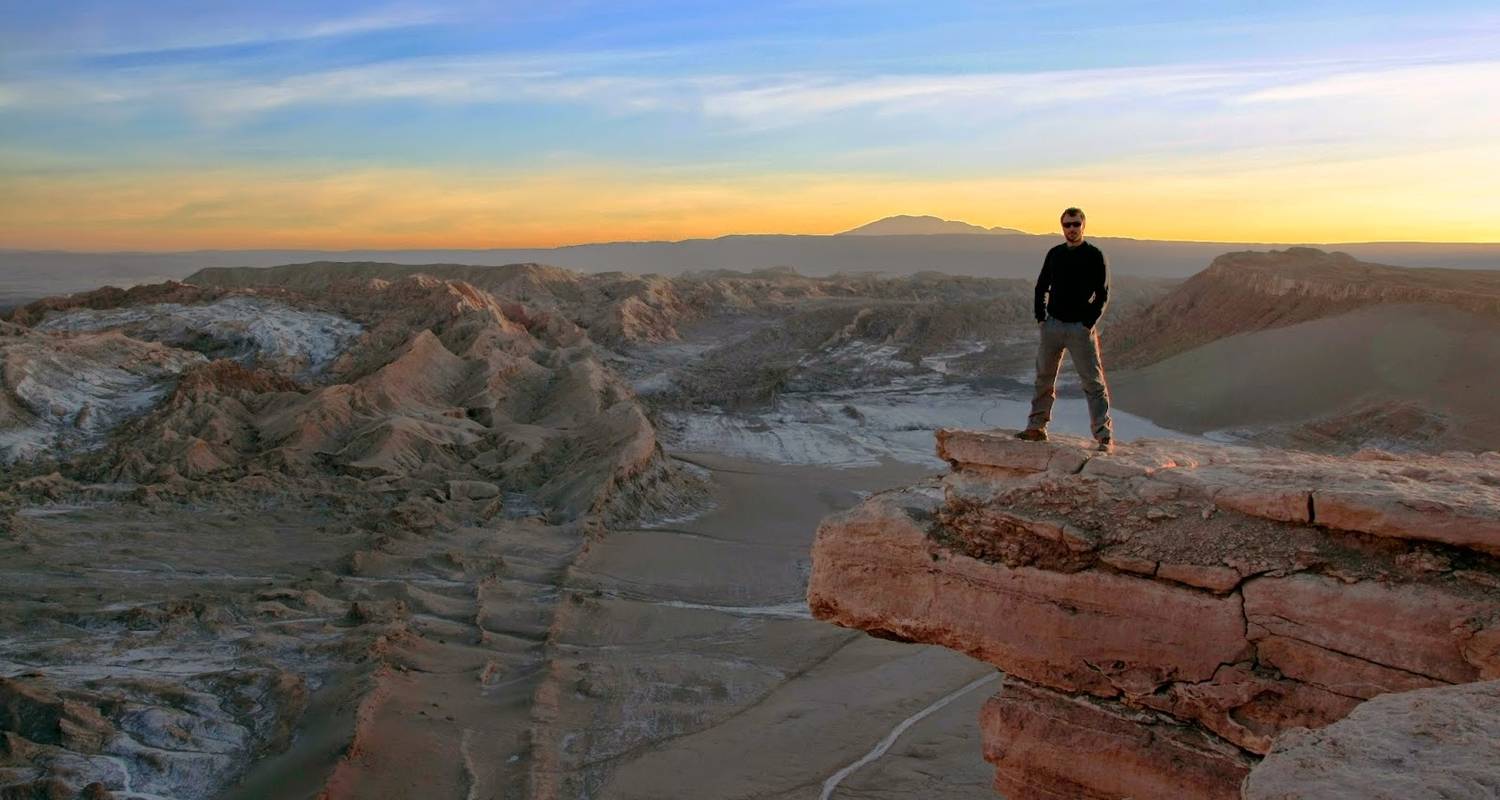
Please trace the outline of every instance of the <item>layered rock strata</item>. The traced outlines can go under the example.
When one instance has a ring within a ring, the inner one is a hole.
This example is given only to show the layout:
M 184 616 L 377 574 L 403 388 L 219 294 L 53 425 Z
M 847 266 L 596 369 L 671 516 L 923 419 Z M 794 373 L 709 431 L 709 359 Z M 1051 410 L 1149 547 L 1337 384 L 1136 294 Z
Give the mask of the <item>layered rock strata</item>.
M 1080 439 L 1026 444 L 1003 432 L 939 431 L 938 452 L 953 471 L 925 484 L 883 493 L 821 525 L 814 548 L 808 600 L 815 616 L 887 638 L 942 644 L 1006 670 L 1011 680 L 982 713 L 986 758 L 997 766 L 996 788 L 1008 798 L 1238 797 L 1241 780 L 1284 730 L 1328 726 L 1376 695 L 1500 678 L 1500 455 L 1401 458 L 1371 452 L 1349 459 L 1185 442 L 1136 442 L 1109 456 L 1088 452 Z

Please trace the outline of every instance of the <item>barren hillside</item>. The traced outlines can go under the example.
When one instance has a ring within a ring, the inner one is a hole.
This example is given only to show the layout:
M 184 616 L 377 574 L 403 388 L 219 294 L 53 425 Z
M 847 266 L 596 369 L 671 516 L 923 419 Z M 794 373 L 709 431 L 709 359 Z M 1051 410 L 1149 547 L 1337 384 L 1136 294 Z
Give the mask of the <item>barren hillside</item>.
M 1449 306 L 1429 303 L 1383 305 L 1283 327 L 1230 336 L 1135 370 L 1115 372 L 1112 388 L 1118 403 L 1173 428 L 1193 432 L 1226 430 L 1263 443 L 1322 452 L 1347 452 L 1363 447 L 1434 452 L 1500 449 L 1500 422 L 1494 413 L 1493 398 L 1500 395 L 1500 317 L 1464 312 Z
M 1282 251 L 1229 253 L 1215 258 L 1208 268 L 1188 279 L 1142 314 L 1111 323 L 1106 341 L 1108 363 L 1119 368 L 1142 367 L 1224 337 L 1329 317 L 1371 305 L 1434 303 L 1477 314 L 1500 315 L 1500 271 L 1415 269 L 1362 262 L 1346 254 L 1307 248 L 1293 248 Z

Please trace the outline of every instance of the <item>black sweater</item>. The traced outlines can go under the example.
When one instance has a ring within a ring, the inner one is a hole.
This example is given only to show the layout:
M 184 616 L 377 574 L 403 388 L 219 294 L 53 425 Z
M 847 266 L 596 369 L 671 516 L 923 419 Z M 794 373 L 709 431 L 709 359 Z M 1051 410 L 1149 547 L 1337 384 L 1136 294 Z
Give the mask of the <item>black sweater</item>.
M 1102 315 L 1108 300 L 1109 282 L 1107 259 L 1097 247 L 1086 241 L 1075 247 L 1060 244 L 1048 251 L 1035 288 L 1034 312 L 1039 323 L 1049 314 L 1056 319 L 1066 322 L 1082 323 L 1091 329 Z

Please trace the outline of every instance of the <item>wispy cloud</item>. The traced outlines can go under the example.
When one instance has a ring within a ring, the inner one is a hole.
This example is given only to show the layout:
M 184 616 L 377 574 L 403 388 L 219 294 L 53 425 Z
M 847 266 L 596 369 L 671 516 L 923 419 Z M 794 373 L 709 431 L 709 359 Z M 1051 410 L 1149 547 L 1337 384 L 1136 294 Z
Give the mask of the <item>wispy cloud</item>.
M 966 107 L 971 110 L 1071 104 L 1116 98 L 1158 98 L 1203 95 L 1244 89 L 1275 77 L 1278 72 L 1264 68 L 1166 67 L 938 75 L 905 75 L 846 78 L 792 77 L 767 81 L 762 85 L 708 93 L 701 99 L 704 113 L 762 124 L 798 123 L 815 116 L 864 109 L 887 113 L 900 112 L 929 113 L 936 109 Z
M 371 11 L 363 14 L 315 22 L 298 31 L 293 31 L 285 38 L 320 38 L 435 24 L 453 20 L 453 15 L 442 13 L 430 6 L 397 6 Z
M 1256 103 L 1357 98 L 1399 98 L 1405 101 L 1419 101 L 1425 98 L 1443 97 L 1480 99 L 1487 96 L 1500 82 L 1500 61 L 1482 60 L 1460 63 L 1401 65 L 1339 72 L 1306 80 L 1295 80 L 1247 93 L 1237 98 L 1239 102 Z
M 77 19 L 38 41 L 16 30 L 1 38 L 13 58 L 43 55 L 53 58 L 61 55 L 104 63 L 190 55 L 210 58 L 228 49 L 283 43 L 295 43 L 459 22 L 461 18 L 455 11 L 426 4 L 404 3 L 366 9 L 352 14 L 318 14 L 314 4 L 293 18 L 255 11 L 254 7 L 209 9 L 183 14 L 167 24 L 136 16 L 129 6 L 122 4 L 90 9 L 84 4 L 73 10 Z M 115 35 L 100 39 L 99 31 L 113 31 Z
M 645 225 L 650 213 L 695 214 L 693 204 L 729 178 L 807 172 L 799 185 L 813 188 L 824 175 L 842 192 L 888 185 L 882 197 L 895 203 L 905 189 L 882 179 L 926 178 L 923 202 L 939 203 L 953 180 L 973 176 L 1030 181 L 1050 207 L 1048 180 L 1059 163 L 1096 175 L 1133 167 L 1112 185 L 1147 193 L 1150 176 L 1172 176 L 1183 185 L 1226 164 L 1312 176 L 1318 166 L 1462 152 L 1444 165 L 1493 164 L 1500 106 L 1486 100 L 1500 80 L 1500 16 L 1471 0 L 1465 16 L 1408 9 L 1386 2 L 1264 0 L 1252 19 L 1229 8 L 1068 0 L 1063 14 L 1048 3 L 988 4 L 960 0 L 835 7 L 809 0 L 768 0 L 766 5 L 569 1 L 541 4 L 486 0 L 383 0 L 371 10 L 355 0 L 263 0 L 256 4 L 202 4 L 190 0 L 75 0 L 20 9 L 0 31 L 0 178 L 84 165 L 152 170 L 239 169 L 244 177 L 318 163 L 369 172 L 353 208 L 407 180 L 401 169 L 499 170 L 610 162 L 656 170 L 618 182 L 644 196 L 685 198 L 680 207 L 644 206 L 631 224 Z M 268 219 L 286 192 L 272 185 L 253 197 L 219 196 L 217 178 L 192 185 L 182 215 L 130 220 L 130 225 L 198 225 L 259 204 L 267 207 L 245 219 Z M 584 175 L 566 192 L 548 193 L 554 216 L 536 224 L 553 230 L 600 191 Z M 460 217 L 502 181 L 496 177 L 441 208 Z M 1481 200 L 1468 176 L 1442 176 L 1451 195 L 1471 207 Z M 734 209 L 751 209 L 785 193 L 758 184 L 735 198 Z M 807 189 L 798 213 L 841 203 L 837 192 Z M 661 179 L 663 169 L 702 169 L 706 177 L 690 186 Z M 125 188 L 111 195 L 121 214 L 144 202 Z M 401 206 L 368 227 L 378 232 L 417 209 Z M 1362 186 L 1362 193 L 1400 198 L 1411 186 Z M 39 209 L 50 171 L 16 212 Z M 320 197 L 343 198 L 346 183 L 316 181 Z M 487 206 L 482 220 L 520 217 L 511 207 Z M 297 217 L 335 223 L 345 207 Z M 447 176 L 427 182 L 431 198 L 450 190 Z M 702 214 L 704 232 L 728 218 L 725 211 Z M 1195 191 L 1211 200 L 1219 191 L 1206 179 Z M 61 187 L 84 197 L 93 190 L 80 182 Z M 841 173 L 860 173 L 868 183 L 833 180 Z M 535 177 L 521 207 L 547 183 Z M 1246 177 L 1237 186 L 1271 186 Z
M 243 75 L 199 77 L 194 69 L 140 68 L 88 76 L 51 77 L 0 87 L 0 97 L 13 104 L 170 102 L 208 114 L 251 114 L 295 105 L 344 104 L 399 99 L 437 103 L 486 103 L 510 100 L 594 104 L 613 109 L 690 111 L 758 126 L 798 125 L 816 117 L 856 111 L 883 113 L 978 112 L 1111 101 L 1199 100 L 1213 105 L 1248 104 L 1324 98 L 1371 97 L 1399 101 L 1418 96 L 1478 96 L 1481 89 L 1500 83 L 1500 61 L 1441 64 L 1256 63 L 946 74 L 900 74 L 851 77 L 810 73 L 757 75 L 729 74 L 656 74 L 631 68 L 650 55 L 539 53 L 534 55 L 412 58 L 270 78 Z

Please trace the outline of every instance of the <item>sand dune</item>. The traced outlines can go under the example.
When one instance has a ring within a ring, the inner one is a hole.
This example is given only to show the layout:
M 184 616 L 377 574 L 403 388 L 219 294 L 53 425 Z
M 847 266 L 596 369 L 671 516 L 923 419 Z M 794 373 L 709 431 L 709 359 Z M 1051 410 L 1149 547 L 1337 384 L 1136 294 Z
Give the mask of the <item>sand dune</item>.
M 1280 328 L 1230 336 L 1141 368 L 1113 373 L 1111 383 L 1117 404 L 1167 427 L 1196 432 L 1233 428 L 1285 444 L 1318 445 L 1339 449 L 1363 445 L 1402 448 L 1481 450 L 1500 448 L 1500 421 L 1494 416 L 1493 399 L 1500 395 L 1500 318 L 1464 312 L 1439 304 L 1381 305 Z
M 1106 362 L 1120 368 L 1143 366 L 1227 336 L 1295 324 L 1374 305 L 1408 303 L 1436 303 L 1474 313 L 1500 317 L 1500 271 L 1413 269 L 1363 262 L 1346 253 L 1294 247 L 1285 251 L 1228 253 L 1217 258 L 1208 268 L 1189 279 L 1144 311 L 1107 326 Z

